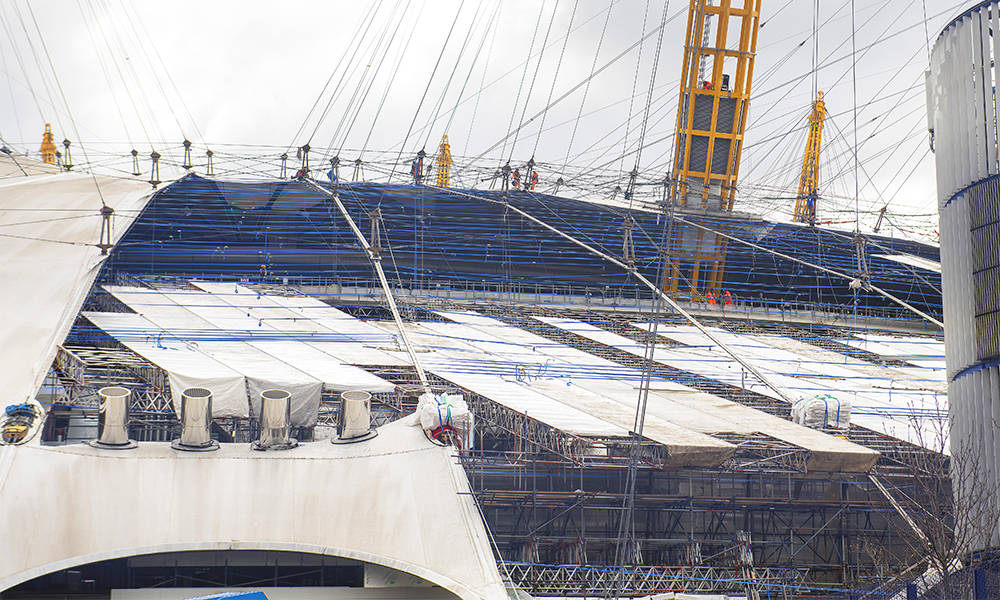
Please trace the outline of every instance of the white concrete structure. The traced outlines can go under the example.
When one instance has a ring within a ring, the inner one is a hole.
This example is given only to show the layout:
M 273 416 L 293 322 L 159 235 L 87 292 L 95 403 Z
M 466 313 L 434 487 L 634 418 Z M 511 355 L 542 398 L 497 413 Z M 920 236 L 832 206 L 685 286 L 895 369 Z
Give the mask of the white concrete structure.
M 6 540 L 0 559 L 0 591 L 48 573 L 112 558 L 198 550 L 281 550 L 349 558 L 415 575 L 467 600 L 507 598 L 485 530 L 463 470 L 450 448 L 433 445 L 418 428 L 400 421 L 381 428 L 379 436 L 364 443 L 340 445 L 316 441 L 285 452 L 255 452 L 246 444 L 226 444 L 213 453 L 184 453 L 173 450 L 168 443 L 144 443 L 129 451 L 101 450 L 84 445 L 55 447 L 33 445 L 0 447 L 0 539 Z
M 941 246 L 941 261 L 951 425 L 951 449 L 954 457 L 963 445 L 972 449 L 995 489 L 1000 456 L 998 425 L 1000 414 L 1000 209 L 1000 161 L 997 124 L 1000 113 L 1000 96 L 994 93 L 1000 73 L 1000 2 L 981 2 L 948 25 L 936 40 L 927 77 L 928 123 L 935 149 Z M 968 478 L 957 477 L 956 494 L 960 496 L 969 484 Z M 994 531 L 991 546 L 1000 542 L 998 531 Z

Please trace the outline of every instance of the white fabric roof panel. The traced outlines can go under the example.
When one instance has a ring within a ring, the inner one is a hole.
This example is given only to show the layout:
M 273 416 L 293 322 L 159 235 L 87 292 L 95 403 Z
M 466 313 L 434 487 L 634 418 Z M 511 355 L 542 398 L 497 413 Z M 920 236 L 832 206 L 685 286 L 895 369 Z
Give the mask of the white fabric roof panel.
M 109 286 L 108 290 L 116 297 L 159 327 L 185 342 L 196 342 L 200 350 L 246 377 L 250 390 L 250 399 L 254 414 L 260 414 L 260 394 L 269 389 L 283 389 L 291 394 L 291 422 L 294 427 L 311 426 L 316 423 L 323 382 L 284 362 L 243 342 L 223 331 L 156 291 L 140 289 Z
M 180 415 L 182 391 L 189 388 L 201 387 L 212 391 L 212 418 L 249 416 L 245 377 L 200 351 L 196 345 L 184 342 L 168 334 L 162 336 L 163 330 L 141 315 L 128 313 L 106 313 L 84 312 L 85 317 L 134 352 L 167 372 L 175 412 Z
M 409 324 L 408 333 L 414 345 L 422 349 L 433 349 L 420 354 L 421 365 L 427 371 L 501 404 L 516 412 L 523 414 L 564 432 L 581 436 L 628 436 L 628 430 L 597 418 L 579 409 L 554 402 L 539 392 L 517 385 L 516 365 L 492 356 L 488 356 L 454 336 L 443 336 L 426 328 L 427 323 Z M 388 329 L 396 326 L 392 323 L 378 324 Z
M 938 375 L 941 381 L 945 381 L 946 376 L 945 353 L 945 342 L 934 339 L 913 337 L 898 337 L 883 335 L 859 333 L 857 336 L 865 339 L 859 340 L 852 340 L 848 342 L 851 346 L 877 354 L 886 359 L 902 360 Z
M 212 293 L 179 291 L 163 293 L 163 295 L 220 329 L 245 341 L 249 345 L 321 381 L 329 391 L 340 392 L 351 390 L 363 390 L 371 392 L 391 392 L 395 390 L 395 385 L 354 366 L 344 364 L 341 360 L 299 339 L 297 335 L 287 335 L 287 331 L 279 328 L 287 323 L 280 321 L 264 322 L 260 319 L 249 316 L 247 312 L 231 305 Z
M 490 357 L 493 369 L 528 393 L 544 395 L 549 403 L 567 409 L 578 410 L 618 428 L 626 435 L 633 425 L 638 393 L 636 386 L 608 378 L 611 371 L 602 359 L 581 353 L 580 359 L 597 358 L 597 371 L 585 365 L 565 361 L 545 354 L 538 343 L 524 346 L 501 339 L 479 329 L 456 323 L 422 323 L 422 327 L 438 334 L 438 340 L 458 340 Z M 735 449 L 731 444 L 677 424 L 656 414 L 649 414 L 642 435 L 667 447 L 668 460 L 665 465 L 716 466 L 732 456 Z M 619 367 L 623 376 L 642 375 L 633 370 Z M 602 386 L 613 389 L 612 393 L 602 393 L 593 389 Z M 521 331 L 501 324 L 497 326 L 512 333 Z M 460 318 L 458 313 L 442 313 L 446 316 Z M 578 352 L 574 348 L 562 347 L 567 351 Z
M 759 432 L 809 450 L 808 469 L 818 471 L 838 470 L 867 472 L 878 458 L 875 452 L 857 445 L 795 424 L 788 421 L 709 394 L 705 394 L 676 383 L 656 380 L 651 385 L 659 398 L 647 405 L 647 420 L 651 417 L 688 430 L 709 434 L 729 432 L 743 434 Z M 641 377 L 641 371 L 619 367 L 619 373 L 626 377 L 588 378 L 573 381 L 579 386 L 619 402 L 623 417 L 633 418 Z M 561 354 L 578 353 L 577 364 L 611 362 L 586 353 L 550 342 L 523 330 L 507 327 L 492 319 L 473 314 L 440 313 L 448 317 L 474 323 L 477 330 L 493 332 L 505 338 L 534 339 L 536 352 L 546 354 L 558 349 Z M 581 330 L 595 327 L 572 319 L 538 318 L 555 326 L 563 325 Z M 632 341 L 623 339 L 623 345 Z
M 895 377 L 875 377 L 852 370 L 839 356 L 836 360 L 821 360 L 768 344 L 768 338 L 741 334 L 735 334 L 721 330 L 712 330 L 717 336 L 760 368 L 770 371 L 790 389 L 798 392 L 801 397 L 810 397 L 818 393 L 849 394 L 854 405 L 862 409 L 868 408 L 888 415 L 895 414 L 908 422 L 914 415 L 921 416 L 924 411 L 938 412 L 938 403 L 933 393 L 913 393 L 912 389 L 893 389 Z M 715 346 L 713 342 L 692 327 L 676 327 L 662 331 L 663 335 L 687 344 L 699 345 L 703 348 Z M 729 360 L 728 356 L 713 348 L 720 360 Z
M 336 332 L 362 344 L 362 346 L 351 348 L 355 355 L 352 359 L 352 364 L 393 365 L 411 365 L 404 352 L 399 356 L 387 354 L 386 348 L 401 348 L 396 338 L 397 334 L 394 330 L 389 332 L 349 315 L 314 298 L 299 296 L 269 296 L 275 303 L 292 310 L 315 324 Z
M 8 403 L 23 402 L 34 397 L 51 365 L 59 344 L 63 342 L 103 262 L 99 247 L 102 218 L 99 213 L 103 201 L 114 210 L 112 241 L 117 242 L 148 201 L 150 190 L 149 184 L 131 179 L 96 177 L 75 173 L 43 174 L 26 177 L 7 155 L 0 153 L 0 177 L 11 168 L 16 175 L 0 178 L 0 281 L 4 287 L 0 299 L 0 314 L 4 315 L 5 323 L 0 332 L 0 383 Z M 28 173 L 45 172 L 48 167 L 33 166 Z
M 278 330 L 294 334 L 299 340 L 338 358 L 342 363 L 364 365 L 402 366 L 410 364 L 403 349 L 398 349 L 398 355 L 378 348 L 396 348 L 393 336 L 356 318 L 313 298 L 301 297 L 290 298 L 261 294 L 243 286 L 224 283 L 193 281 L 194 285 L 212 294 L 249 315 L 253 319 Z
M 852 421 L 873 430 L 917 444 L 929 436 L 920 436 L 913 430 L 914 424 L 926 419 L 935 420 L 943 417 L 942 404 L 945 400 L 937 389 L 912 385 L 913 372 L 907 371 L 900 374 L 908 383 L 898 387 L 894 377 L 881 377 L 851 369 L 841 358 L 835 361 L 817 360 L 815 356 L 797 354 L 787 348 L 787 344 L 768 345 L 769 337 L 738 334 L 712 328 L 713 333 L 747 360 L 766 373 L 772 382 L 783 387 L 793 396 L 807 399 L 821 393 L 852 402 Z M 737 365 L 734 361 L 713 342 L 694 327 L 660 327 L 657 333 L 689 346 L 670 350 L 672 354 L 686 356 L 686 370 L 708 376 L 713 370 L 707 363 Z M 750 389 L 764 393 L 759 385 Z M 693 357 L 701 357 L 705 364 L 698 360 Z M 648 323 L 640 328 L 650 328 Z

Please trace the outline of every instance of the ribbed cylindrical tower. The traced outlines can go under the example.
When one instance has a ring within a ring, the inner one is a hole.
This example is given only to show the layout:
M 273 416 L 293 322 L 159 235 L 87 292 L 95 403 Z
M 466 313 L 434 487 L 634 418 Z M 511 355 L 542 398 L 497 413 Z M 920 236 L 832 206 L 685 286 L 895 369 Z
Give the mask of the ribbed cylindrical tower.
M 1000 113 L 1000 96 L 993 93 L 1000 74 L 1000 46 L 1000 26 L 998 0 L 979 3 L 951 22 L 941 33 L 934 45 L 927 80 L 928 125 L 935 153 L 937 181 L 944 308 L 953 486 L 956 502 L 967 502 L 985 487 L 996 491 L 1000 435 L 1000 303 L 1000 152 L 996 119 Z M 995 522 L 992 535 L 968 542 L 970 552 L 999 544 Z M 1000 502 L 994 493 L 988 502 Z

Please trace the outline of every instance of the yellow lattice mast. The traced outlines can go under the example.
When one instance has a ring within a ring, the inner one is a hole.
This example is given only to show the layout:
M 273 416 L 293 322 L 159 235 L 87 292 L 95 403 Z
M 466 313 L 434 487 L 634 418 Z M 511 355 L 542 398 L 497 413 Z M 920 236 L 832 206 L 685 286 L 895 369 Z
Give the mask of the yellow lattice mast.
M 823 126 L 826 115 L 824 97 L 824 93 L 819 91 L 809 118 L 810 125 L 800 178 L 794 213 L 794 221 L 815 225 L 817 195 L 819 179 L 819 165 Z
M 724 215 L 732 211 L 744 134 L 748 113 L 758 30 L 761 0 L 690 0 L 677 121 L 677 143 L 673 169 L 676 184 L 672 201 L 676 211 Z M 666 286 L 668 293 L 705 297 L 709 291 L 718 294 L 725 259 L 726 239 L 700 229 L 676 228 L 668 249 L 671 267 Z
M 51 125 L 47 122 L 45 126 L 45 131 L 43 135 L 43 142 L 40 149 L 42 159 L 44 163 L 52 164 L 56 164 L 56 156 L 57 148 L 54 143 L 54 136 L 51 130 Z
M 450 187 L 450 167 L 453 162 L 451 155 L 447 133 L 442 138 L 436 161 L 437 167 L 437 186 L 444 187 Z

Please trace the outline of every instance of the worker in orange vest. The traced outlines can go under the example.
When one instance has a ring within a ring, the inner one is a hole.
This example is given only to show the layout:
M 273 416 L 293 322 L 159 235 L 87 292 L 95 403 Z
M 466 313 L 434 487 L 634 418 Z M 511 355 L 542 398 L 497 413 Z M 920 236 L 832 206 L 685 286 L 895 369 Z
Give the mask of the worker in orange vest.
M 519 168 L 515 168 L 513 172 L 512 182 L 512 186 L 514 190 L 519 189 L 520 185 L 521 176 Z
M 539 178 L 537 171 L 532 174 L 530 186 L 530 191 L 534 191 Z
M 715 305 L 716 301 L 714 293 L 710 290 L 708 290 L 706 294 L 708 302 L 711 305 Z
M 731 295 L 729 291 L 724 291 L 722 295 L 722 297 L 724 300 L 725 305 L 732 305 L 732 299 Z

